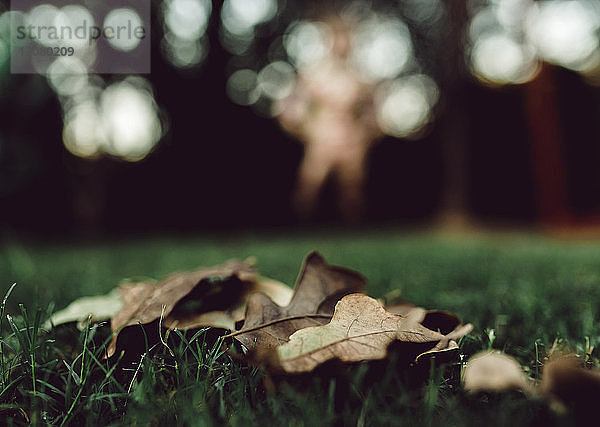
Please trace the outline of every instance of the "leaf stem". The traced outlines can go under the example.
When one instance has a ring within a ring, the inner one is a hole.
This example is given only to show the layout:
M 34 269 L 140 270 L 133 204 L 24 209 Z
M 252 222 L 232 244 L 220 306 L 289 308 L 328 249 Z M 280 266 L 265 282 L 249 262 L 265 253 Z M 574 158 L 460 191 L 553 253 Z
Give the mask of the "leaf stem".
M 273 320 L 259 325 L 245 329 L 233 332 L 223 336 L 223 338 L 228 338 L 236 336 L 245 333 L 260 329 L 279 323 L 287 321 L 308 318 L 314 318 L 331 319 L 332 317 L 331 315 L 321 314 L 305 314 L 303 315 L 290 316 L 277 319 Z

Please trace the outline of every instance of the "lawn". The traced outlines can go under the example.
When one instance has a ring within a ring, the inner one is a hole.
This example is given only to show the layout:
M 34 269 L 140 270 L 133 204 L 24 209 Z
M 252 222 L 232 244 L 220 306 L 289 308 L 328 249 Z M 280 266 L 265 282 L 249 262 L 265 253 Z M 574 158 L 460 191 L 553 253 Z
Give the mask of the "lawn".
M 293 285 L 304 256 L 315 248 L 331 263 L 360 271 L 369 280 L 368 293 L 376 298 L 393 293 L 420 306 L 453 311 L 476 328 L 460 343 L 465 360 L 476 351 L 489 348 L 502 350 L 516 358 L 533 379 L 539 378 L 546 353 L 555 342 L 583 354 L 594 346 L 593 360 L 597 365 L 597 346 L 600 339 L 600 242 L 567 241 L 531 234 L 442 234 L 405 232 L 396 230 L 372 230 L 367 233 L 324 231 L 127 239 L 92 244 L 24 242 L 5 238 L 0 249 L 0 275 L 3 293 L 16 281 L 5 310 L 14 322 L 12 331 L 5 317 L 2 322 L 4 347 L 0 417 L 11 423 L 91 424 L 182 425 L 242 424 L 307 425 L 375 425 L 388 424 L 411 425 L 494 425 L 569 424 L 569 415 L 555 415 L 544 401 L 517 393 L 502 395 L 467 395 L 459 384 L 460 361 L 428 366 L 423 385 L 416 385 L 413 373 L 398 365 L 393 357 L 385 363 L 360 364 L 323 375 L 290 379 L 280 383 L 264 376 L 260 370 L 239 363 L 213 345 L 208 333 L 176 335 L 170 350 L 150 355 L 135 365 L 126 381 L 101 358 L 105 325 L 78 332 L 73 326 L 50 332 L 34 332 L 36 307 L 41 307 L 39 323 L 51 308 L 59 309 L 80 296 L 106 293 L 125 278 L 150 277 L 160 279 L 172 272 L 217 264 L 229 259 L 255 257 L 260 273 Z M 28 310 L 25 320 L 19 302 Z

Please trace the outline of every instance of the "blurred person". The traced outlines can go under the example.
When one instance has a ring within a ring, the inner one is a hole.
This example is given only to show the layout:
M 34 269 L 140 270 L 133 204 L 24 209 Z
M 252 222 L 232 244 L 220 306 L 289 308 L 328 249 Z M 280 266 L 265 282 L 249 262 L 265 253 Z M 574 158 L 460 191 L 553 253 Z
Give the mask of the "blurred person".
M 357 223 L 363 217 L 365 208 L 364 187 L 367 170 L 368 150 L 383 133 L 377 123 L 373 96 L 374 86 L 361 81 L 349 63 L 349 57 L 351 53 L 352 24 L 338 16 L 331 16 L 322 20 L 331 30 L 333 42 L 329 53 L 320 60 L 299 70 L 295 87 L 289 96 L 275 104 L 274 109 L 281 127 L 299 139 L 305 146 L 303 158 L 298 173 L 296 186 L 292 198 L 292 208 L 301 219 L 307 219 L 315 210 L 323 186 L 330 176 L 334 177 L 338 193 L 337 206 L 344 220 Z

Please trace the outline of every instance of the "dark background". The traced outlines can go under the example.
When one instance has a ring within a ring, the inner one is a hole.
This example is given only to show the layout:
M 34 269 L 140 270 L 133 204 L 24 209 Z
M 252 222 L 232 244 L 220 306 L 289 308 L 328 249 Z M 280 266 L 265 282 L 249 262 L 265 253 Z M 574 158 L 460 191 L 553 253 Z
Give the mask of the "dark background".
M 220 47 L 214 18 L 208 32 L 212 50 L 201 68 L 183 73 L 167 64 L 158 51 L 158 40 L 153 40 L 152 72 L 148 77 L 154 86 L 156 101 L 168 116 L 169 130 L 156 149 L 143 162 L 131 163 L 109 158 L 93 161 L 80 159 L 67 152 L 62 143 L 62 124 L 60 104 L 42 76 L 3 74 L 0 83 L 0 229 L 41 236 L 74 234 L 83 231 L 104 234 L 162 231 L 190 232 L 218 228 L 293 226 L 299 224 L 290 211 L 289 199 L 302 153 L 302 145 L 282 132 L 274 120 L 258 116 L 250 108 L 234 105 L 225 95 L 226 70 L 230 55 Z M 524 107 L 527 85 L 487 88 L 465 73 L 453 82 L 452 95 L 444 98 L 426 135 L 420 140 L 383 139 L 372 149 L 367 190 L 367 224 L 411 224 L 432 222 L 444 208 L 449 160 L 443 147 L 449 137 L 459 141 L 463 148 L 464 211 L 477 221 L 499 221 L 518 224 L 535 224 L 539 222 L 529 119 Z M 600 200 L 598 121 L 600 117 L 598 89 L 587 85 L 577 73 L 546 64 L 552 74 L 553 89 L 558 102 L 563 160 L 566 176 L 568 210 L 577 221 L 595 217 Z M 312 222 L 319 225 L 338 222 L 331 185 L 323 194 L 321 208 Z M 93 193 L 97 212 L 91 217 L 79 213 L 76 200 L 80 191 Z M 458 119 L 460 132 L 449 135 L 449 130 Z M 109 82 L 120 76 L 104 76 Z

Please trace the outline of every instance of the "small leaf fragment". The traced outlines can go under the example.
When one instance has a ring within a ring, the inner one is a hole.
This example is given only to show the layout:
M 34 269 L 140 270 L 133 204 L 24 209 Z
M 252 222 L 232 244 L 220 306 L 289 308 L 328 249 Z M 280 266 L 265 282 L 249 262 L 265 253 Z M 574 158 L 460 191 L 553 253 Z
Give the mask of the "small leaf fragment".
M 504 392 L 512 390 L 521 390 L 526 392 L 530 390 L 530 384 L 519 363 L 511 357 L 503 353 L 496 351 L 484 351 L 476 354 L 470 358 L 465 367 L 463 373 L 463 383 L 466 390 L 474 393 L 483 391 L 496 392 Z
M 113 289 L 112 291 L 104 295 L 85 297 L 80 298 L 74 301 L 65 308 L 54 313 L 48 321 L 43 326 L 50 329 L 51 325 L 58 326 L 66 323 L 77 322 L 79 326 L 87 324 L 87 320 L 91 315 L 91 322 L 97 322 L 107 320 L 114 316 L 120 310 L 123 305 L 120 293 L 118 289 Z

